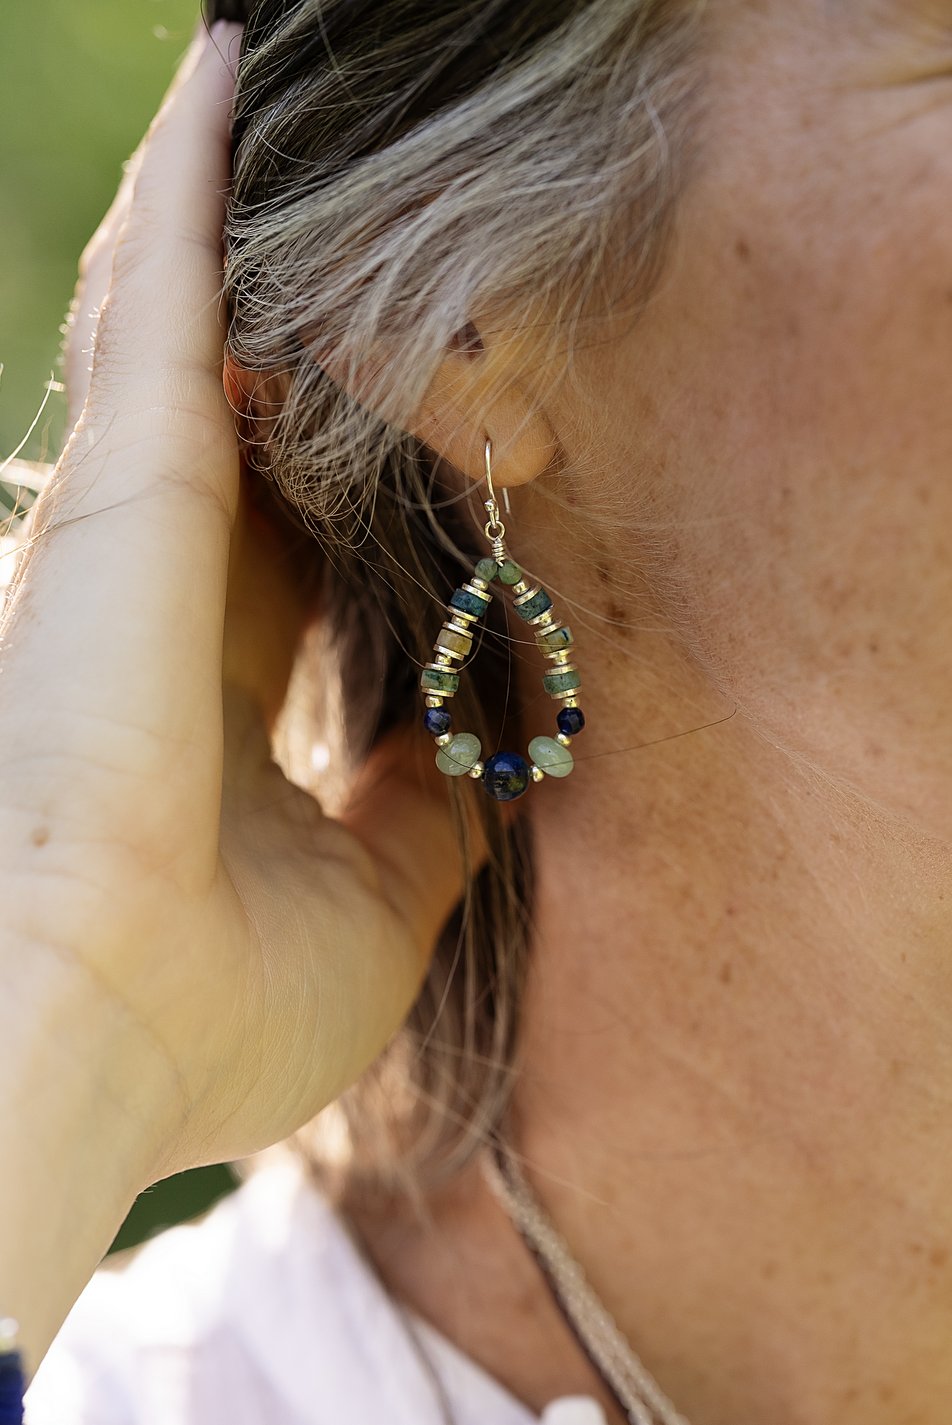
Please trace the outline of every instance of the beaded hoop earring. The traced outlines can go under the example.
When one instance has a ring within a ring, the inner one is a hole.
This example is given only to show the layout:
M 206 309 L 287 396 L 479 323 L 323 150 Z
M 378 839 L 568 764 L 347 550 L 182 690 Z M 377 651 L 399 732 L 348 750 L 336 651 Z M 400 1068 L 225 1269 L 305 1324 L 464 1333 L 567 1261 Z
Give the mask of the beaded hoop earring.
M 491 547 L 491 556 L 478 559 L 472 577 L 454 592 L 447 605 L 447 617 L 434 643 L 434 659 L 424 666 L 419 683 L 425 696 L 424 728 L 434 736 L 437 745 L 436 764 L 447 776 L 467 775 L 482 782 L 485 792 L 500 801 L 509 801 L 523 794 L 531 781 L 541 781 L 545 775 L 563 778 L 574 769 L 571 740 L 586 725 L 579 703 L 580 675 L 570 656 L 574 641 L 571 629 L 553 614 L 552 599 L 540 584 L 526 581 L 518 564 L 510 557 L 492 482 L 490 440 L 485 443 L 486 478 L 490 495 L 484 502 L 489 518 L 483 529 Z M 490 606 L 493 580 L 512 590 L 512 606 L 522 620 L 534 629 L 537 646 L 552 666 L 543 676 L 543 687 L 561 705 L 556 717 L 557 735 L 533 737 L 528 746 L 530 762 L 517 753 L 501 751 L 481 761 L 481 744 L 474 733 L 451 731 L 451 713 L 443 704 L 457 692 L 461 674 L 454 666 L 471 652 L 474 627 Z

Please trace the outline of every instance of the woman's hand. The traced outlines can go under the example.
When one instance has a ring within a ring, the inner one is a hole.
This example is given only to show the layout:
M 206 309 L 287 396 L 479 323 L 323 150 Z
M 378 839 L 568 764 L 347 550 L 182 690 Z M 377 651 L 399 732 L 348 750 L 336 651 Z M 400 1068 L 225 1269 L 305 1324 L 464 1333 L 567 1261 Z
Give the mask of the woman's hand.
M 249 524 L 233 415 L 222 388 L 221 232 L 227 187 L 232 78 L 223 56 L 237 51 L 238 26 L 221 25 L 193 47 L 127 173 L 115 202 L 84 255 L 66 358 L 75 429 L 30 515 L 30 541 L 20 554 L 0 626 L 0 889 L 5 907 L 0 976 L 6 998 L 31 1014 L 46 986 L 77 985 L 77 1001 L 126 1020 L 143 1070 L 159 1061 L 168 1083 L 168 1114 L 155 1124 L 154 1177 L 255 1152 L 298 1128 L 351 1083 L 397 1030 L 417 993 L 439 928 L 463 889 L 444 784 L 413 729 L 387 738 L 360 774 L 346 814 L 334 821 L 272 761 L 268 731 L 283 699 L 307 610 L 283 561 L 278 533 Z M 137 1065 L 99 1063 L 91 1041 L 89 1075 L 121 1074 L 132 1089 Z

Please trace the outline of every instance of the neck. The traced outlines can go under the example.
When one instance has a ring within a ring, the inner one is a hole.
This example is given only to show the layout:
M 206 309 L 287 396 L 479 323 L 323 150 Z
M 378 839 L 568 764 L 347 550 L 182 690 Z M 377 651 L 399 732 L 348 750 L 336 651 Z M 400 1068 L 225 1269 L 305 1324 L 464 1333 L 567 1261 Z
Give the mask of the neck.
M 626 1337 L 691 1424 L 894 1425 L 899 1418 L 944 1425 L 952 1392 L 952 1201 L 946 1178 L 952 1147 L 952 980 L 948 848 L 909 832 L 775 747 L 674 655 L 632 648 L 624 658 L 575 614 L 588 725 L 575 742 L 577 769 L 565 780 L 531 788 L 521 806 L 533 822 L 537 882 L 531 967 L 522 1013 L 521 1066 L 510 1117 L 511 1141 L 527 1179 Z M 476 1167 L 435 1202 L 425 1227 L 396 1213 L 358 1223 L 384 1282 L 537 1412 L 556 1394 L 592 1393 L 615 1425 L 621 1417 L 555 1308 L 538 1268 Z M 530 645 L 515 666 L 523 704 L 538 710 L 538 663 Z
M 633 679 L 594 651 L 584 671 L 589 726 L 576 742 L 577 772 L 533 801 L 538 891 L 534 914 L 537 942 L 524 1009 L 522 1071 L 513 1108 L 514 1140 L 530 1180 L 619 1324 L 680 1410 L 697 1425 L 768 1419 L 775 1425 L 895 1421 L 900 1408 L 926 1423 L 946 1419 L 952 1390 L 952 1204 L 946 1172 L 952 1145 L 952 972 L 948 850 L 886 821 L 755 734 L 742 712 L 706 731 L 655 741 L 730 713 L 732 707 L 703 698 L 680 669 L 666 670 L 664 699 L 642 671 Z M 629 727 L 619 727 L 611 708 L 638 709 Z M 652 743 L 638 751 L 599 757 L 617 745 Z

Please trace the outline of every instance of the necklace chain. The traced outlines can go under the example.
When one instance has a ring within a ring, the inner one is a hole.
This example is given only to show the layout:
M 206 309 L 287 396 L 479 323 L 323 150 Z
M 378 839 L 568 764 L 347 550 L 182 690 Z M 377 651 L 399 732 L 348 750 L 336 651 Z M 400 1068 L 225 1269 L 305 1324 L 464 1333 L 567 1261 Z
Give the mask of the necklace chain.
M 608 1387 L 627 1413 L 630 1425 L 689 1425 L 654 1380 L 588 1282 L 581 1267 L 530 1188 L 515 1158 L 497 1144 L 483 1155 L 482 1166 L 490 1186 L 535 1255 L 561 1310 Z

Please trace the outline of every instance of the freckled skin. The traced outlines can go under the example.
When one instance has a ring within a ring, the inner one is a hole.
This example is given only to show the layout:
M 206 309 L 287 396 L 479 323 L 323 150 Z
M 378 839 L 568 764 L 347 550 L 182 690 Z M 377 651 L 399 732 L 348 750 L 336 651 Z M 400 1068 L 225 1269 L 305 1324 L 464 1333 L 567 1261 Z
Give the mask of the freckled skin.
M 546 1205 L 629 1338 L 692 1425 L 947 1425 L 952 1390 L 952 912 L 952 428 L 952 4 L 894 0 L 709 0 L 709 81 L 700 155 L 681 201 L 669 264 L 647 310 L 604 315 L 575 355 L 573 379 L 555 393 L 541 368 L 537 385 L 565 456 L 557 481 L 520 487 L 511 524 L 512 551 L 554 591 L 575 633 L 587 722 L 573 773 L 551 798 L 522 799 L 532 824 L 537 882 L 512 1133 Z M 560 1390 L 595 1393 L 612 1425 L 623 1423 L 539 1283 L 525 1279 L 525 1247 L 472 1175 L 453 1200 L 450 1247 L 411 1230 L 387 1267 L 391 1282 L 538 1412 Z M 524 1283 L 532 1311 L 531 1349 L 518 1319 L 475 1267 L 488 1259 Z M 533 648 L 514 645 L 514 680 L 534 730 L 539 675 Z M 456 1254 L 473 1265 L 461 1300 Z

